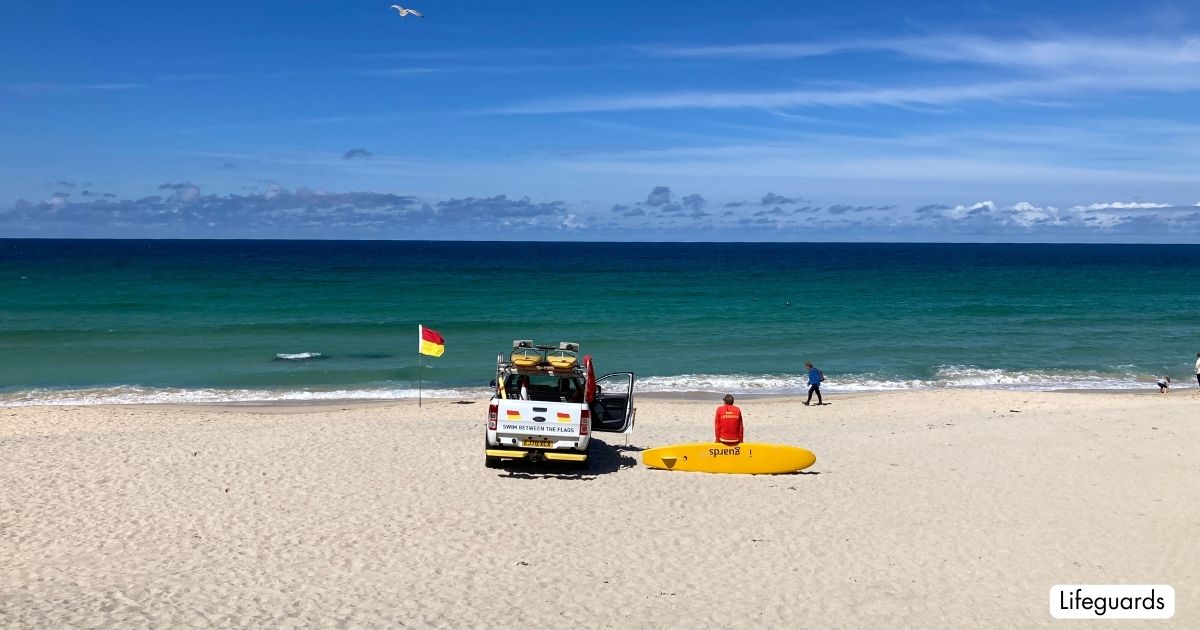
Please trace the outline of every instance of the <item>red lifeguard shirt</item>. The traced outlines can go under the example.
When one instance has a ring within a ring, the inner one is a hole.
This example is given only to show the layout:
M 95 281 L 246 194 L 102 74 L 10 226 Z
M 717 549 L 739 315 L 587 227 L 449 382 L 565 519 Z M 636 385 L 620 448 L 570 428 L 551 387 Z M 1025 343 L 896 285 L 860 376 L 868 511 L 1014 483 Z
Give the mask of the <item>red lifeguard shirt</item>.
M 743 424 L 741 410 L 735 405 L 722 405 L 716 409 L 714 424 L 714 430 L 715 440 L 723 443 L 736 444 L 743 442 Z

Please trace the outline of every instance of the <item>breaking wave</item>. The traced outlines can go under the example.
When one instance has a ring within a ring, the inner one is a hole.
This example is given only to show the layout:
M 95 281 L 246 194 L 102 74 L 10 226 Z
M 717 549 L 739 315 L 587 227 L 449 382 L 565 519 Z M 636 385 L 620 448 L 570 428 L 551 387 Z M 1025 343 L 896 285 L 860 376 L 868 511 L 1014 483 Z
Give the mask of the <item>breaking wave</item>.
M 463 399 L 484 400 L 491 394 L 489 387 L 434 387 L 420 390 L 406 386 L 319 390 L 309 389 L 191 389 L 119 386 L 115 387 L 68 390 L 38 389 L 0 394 L 0 407 L 71 405 L 270 403 L 321 401 L 379 401 L 412 399 L 420 396 L 430 399 Z M 827 393 L 846 393 L 967 388 L 1042 391 L 1065 390 L 1128 390 L 1155 389 L 1153 377 L 1132 372 L 1112 373 L 1077 371 L 1014 371 L 963 366 L 938 366 L 928 378 L 891 378 L 869 373 L 840 375 L 827 372 L 822 388 Z M 654 376 L 637 378 L 636 392 L 646 394 L 690 394 L 694 393 L 775 396 L 801 395 L 807 392 L 806 376 L 794 374 L 686 374 L 673 376 Z M 1180 380 L 1172 388 L 1195 388 L 1195 384 Z
M 322 359 L 329 358 L 321 352 L 301 352 L 299 353 L 278 353 L 274 356 L 276 360 L 287 361 L 300 361 Z
M 962 366 L 940 366 L 927 378 L 898 378 L 869 373 L 839 375 L 826 372 L 827 379 L 822 385 L 822 390 L 828 392 L 865 392 L 969 388 L 1042 391 L 1061 390 L 1129 390 L 1153 386 L 1153 378 L 1132 373 L 1109 373 L 1074 371 L 1013 371 Z M 807 379 L 805 375 L 789 374 L 743 374 L 727 375 L 688 374 L 675 376 L 638 378 L 637 390 L 641 392 L 666 393 L 704 392 L 750 395 L 798 395 L 807 393 Z
M 146 388 L 131 386 L 70 390 L 37 389 L 29 391 L 0 394 L 0 406 L 14 407 L 23 406 L 63 406 L 149 404 L 214 404 L 237 403 L 275 403 L 329 401 L 370 401 L 416 399 L 420 393 L 414 388 L 377 389 L 300 390 L 199 389 Z M 489 388 L 463 388 L 459 389 L 423 389 L 419 395 L 429 399 L 479 399 L 488 396 Z

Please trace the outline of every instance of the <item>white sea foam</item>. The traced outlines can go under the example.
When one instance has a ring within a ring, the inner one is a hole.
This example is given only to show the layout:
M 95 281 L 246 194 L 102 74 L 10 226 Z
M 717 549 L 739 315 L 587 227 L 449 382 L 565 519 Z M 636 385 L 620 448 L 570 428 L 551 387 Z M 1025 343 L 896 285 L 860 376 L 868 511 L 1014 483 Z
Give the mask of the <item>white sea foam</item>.
M 793 394 L 807 390 L 806 375 L 788 375 L 766 374 L 757 375 L 747 374 L 721 375 L 705 374 L 687 374 L 675 376 L 656 376 L 637 378 L 636 391 L 660 393 L 689 392 L 724 392 L 744 394 Z
M 109 388 L 66 390 L 41 389 L 0 394 L 0 406 L 30 406 L 175 403 L 180 404 L 252 403 L 354 400 L 398 400 L 422 397 L 432 399 L 485 399 L 491 391 L 488 387 L 433 388 L 420 390 L 409 387 L 322 390 L 180 389 L 121 386 Z M 1133 390 L 1154 388 L 1153 376 L 1135 374 L 1132 370 L 1110 373 L 1075 371 L 1010 371 L 969 366 L 941 366 L 927 379 L 896 379 L 868 373 L 839 375 L 826 372 L 827 380 L 821 385 L 825 393 L 950 389 L 969 388 L 1013 390 Z M 807 376 L 794 374 L 686 374 L 675 376 L 653 376 L 638 378 L 636 389 L 638 393 L 700 393 L 778 396 L 804 394 L 807 390 Z M 1196 384 L 1182 380 L 1172 385 L 1177 389 L 1193 388 Z
M 897 379 L 869 373 L 839 375 L 826 372 L 827 379 L 822 385 L 822 390 L 828 392 L 858 392 L 969 388 L 1016 390 L 1113 390 L 1138 389 L 1153 385 L 1153 377 L 1137 375 L 1131 371 L 1112 373 L 1069 371 L 1011 371 L 964 366 L 939 366 L 930 378 Z M 807 393 L 807 375 L 753 374 L 723 375 L 688 374 L 679 376 L 639 378 L 637 391 L 661 393 L 682 392 L 703 392 L 740 394 L 793 395 Z
M 392 400 L 415 399 L 418 395 L 431 399 L 479 399 L 487 396 L 490 388 L 436 389 L 397 388 L 391 389 L 293 390 L 205 389 L 146 388 L 131 386 L 73 390 L 59 390 L 41 389 L 0 395 L 0 407 L 80 405 L 161 404 L 269 403 L 276 402 Z
M 320 352 L 301 352 L 299 353 L 278 353 L 275 355 L 277 360 L 284 360 L 299 361 L 324 358 L 326 357 Z
M 1081 389 L 1113 390 L 1137 388 L 1152 379 L 1140 379 L 1134 372 L 1116 373 L 1105 373 L 1081 371 L 1056 371 L 1052 370 L 1012 371 L 979 368 L 971 366 L 939 366 L 932 382 L 933 387 L 969 387 L 1022 390 Z

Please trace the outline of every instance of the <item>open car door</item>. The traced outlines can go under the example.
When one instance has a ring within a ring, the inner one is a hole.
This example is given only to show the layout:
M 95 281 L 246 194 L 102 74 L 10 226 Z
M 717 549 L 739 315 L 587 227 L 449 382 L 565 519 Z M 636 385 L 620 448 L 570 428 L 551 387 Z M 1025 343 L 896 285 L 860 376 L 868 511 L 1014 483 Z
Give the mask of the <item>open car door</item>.
M 592 430 L 599 432 L 626 433 L 632 430 L 634 419 L 633 402 L 634 372 L 619 372 L 604 375 L 596 380 L 597 390 L 594 404 L 591 406 L 593 415 Z

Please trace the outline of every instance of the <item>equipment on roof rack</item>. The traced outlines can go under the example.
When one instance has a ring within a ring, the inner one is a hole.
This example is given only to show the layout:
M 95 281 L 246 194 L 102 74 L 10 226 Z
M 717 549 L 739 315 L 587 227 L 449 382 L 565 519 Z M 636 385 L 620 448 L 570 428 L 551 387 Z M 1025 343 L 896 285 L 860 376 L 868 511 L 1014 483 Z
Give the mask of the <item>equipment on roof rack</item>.
M 557 346 L 551 345 L 535 344 L 533 340 L 513 340 L 512 351 L 508 356 L 506 364 L 504 354 L 498 357 L 497 364 L 498 370 L 511 369 L 544 372 L 574 371 L 580 369 L 579 356 L 580 343 L 574 342 L 559 342 Z
M 576 364 L 578 359 L 576 354 L 577 350 L 573 351 L 562 349 L 549 351 L 546 356 L 546 360 L 553 368 L 560 369 L 572 369 Z M 575 347 L 578 348 L 577 344 Z
M 546 358 L 544 351 L 534 348 L 521 347 L 514 350 L 510 357 L 512 363 L 518 367 L 533 368 L 543 363 Z

